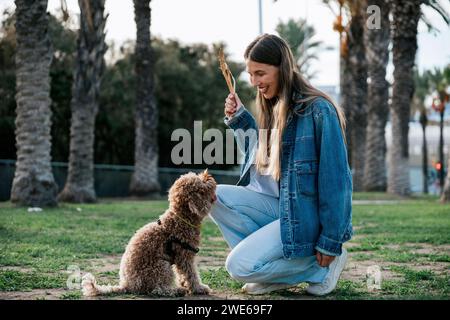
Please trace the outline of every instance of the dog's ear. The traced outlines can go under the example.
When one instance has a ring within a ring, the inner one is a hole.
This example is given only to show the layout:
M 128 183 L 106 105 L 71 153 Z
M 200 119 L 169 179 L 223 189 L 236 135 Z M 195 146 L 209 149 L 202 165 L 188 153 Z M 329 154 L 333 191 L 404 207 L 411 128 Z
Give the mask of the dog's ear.
M 208 173 L 208 169 L 206 169 L 202 172 L 198 174 L 200 175 L 198 175 L 203 182 L 205 182 L 207 179 L 209 175 Z

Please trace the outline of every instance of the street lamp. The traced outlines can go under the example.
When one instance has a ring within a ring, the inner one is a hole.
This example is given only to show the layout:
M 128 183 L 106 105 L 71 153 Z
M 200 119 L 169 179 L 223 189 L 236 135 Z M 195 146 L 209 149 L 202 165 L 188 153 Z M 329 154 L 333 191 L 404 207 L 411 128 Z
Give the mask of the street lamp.
M 261 35 L 263 34 L 262 15 L 262 0 L 258 0 L 258 4 L 259 18 L 259 34 Z

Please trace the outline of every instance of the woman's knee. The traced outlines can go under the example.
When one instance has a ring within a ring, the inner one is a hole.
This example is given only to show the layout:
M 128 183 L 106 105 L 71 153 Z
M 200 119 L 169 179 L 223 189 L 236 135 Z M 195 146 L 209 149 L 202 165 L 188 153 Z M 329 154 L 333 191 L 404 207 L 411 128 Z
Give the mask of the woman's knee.
M 232 278 L 239 281 L 247 282 L 251 282 L 252 278 L 255 274 L 259 268 L 259 266 L 254 264 L 244 263 L 245 259 L 240 258 L 232 252 L 227 257 L 225 265 L 226 269 Z
M 245 281 L 241 278 L 245 277 L 245 273 L 237 259 L 233 259 L 232 254 L 229 254 L 227 258 L 225 264 L 226 269 L 227 271 L 233 279 L 240 281 Z
M 230 202 L 231 194 L 233 190 L 231 185 L 219 184 L 216 188 L 216 201 L 212 207 L 211 210 L 210 214 L 213 219 L 217 217 L 219 212 L 224 210 L 224 208 L 228 208 Z
M 228 204 L 233 196 L 234 190 L 237 187 L 233 185 L 219 184 L 218 186 L 217 184 L 216 191 L 217 201 L 219 201 L 225 205 L 229 205 Z

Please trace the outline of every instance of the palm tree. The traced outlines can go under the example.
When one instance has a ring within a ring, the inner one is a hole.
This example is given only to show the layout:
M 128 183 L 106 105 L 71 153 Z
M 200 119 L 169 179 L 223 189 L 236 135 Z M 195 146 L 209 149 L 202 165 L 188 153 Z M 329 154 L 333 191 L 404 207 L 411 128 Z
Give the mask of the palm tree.
M 72 114 L 69 164 L 67 180 L 64 189 L 59 195 L 59 200 L 78 203 L 85 202 L 96 202 L 96 197 L 94 186 L 94 136 L 95 120 L 98 109 L 100 83 L 104 68 L 104 55 L 107 49 L 105 42 L 105 26 L 107 17 L 104 16 L 104 0 L 79 0 L 80 14 L 80 27 L 77 45 L 77 50 L 71 106 Z
M 150 27 L 151 17 L 150 0 L 134 0 L 135 18 L 137 31 L 135 55 L 136 59 L 135 69 L 137 82 L 135 120 L 135 164 L 130 186 L 130 193 L 139 196 L 145 196 L 156 194 L 161 189 L 158 180 L 158 155 L 157 134 L 158 116 L 156 103 L 154 93 L 154 60 L 151 45 Z
M 393 18 L 391 33 L 392 32 L 393 49 L 394 79 L 392 101 L 390 107 L 392 130 L 392 140 L 391 149 L 389 153 L 389 159 L 388 192 L 400 195 L 410 195 L 409 169 L 408 136 L 411 99 L 413 98 L 414 87 L 413 70 L 417 48 L 417 27 L 421 12 L 420 6 L 421 0 L 404 1 L 400 0 L 390 0 L 391 10 Z
M 414 77 L 415 89 L 412 106 L 413 112 L 416 111 L 420 113 L 420 118 L 419 120 L 421 124 L 423 132 L 422 155 L 423 192 L 427 194 L 428 192 L 428 152 L 426 136 L 426 127 L 428 123 L 428 119 L 427 112 L 425 105 L 425 101 L 426 97 L 430 94 L 429 76 L 429 71 L 426 71 L 421 74 L 415 69 Z
M 348 25 L 344 25 L 344 13 L 348 12 L 345 5 L 345 0 L 323 0 L 323 2 L 332 12 L 335 16 L 336 19 L 333 25 L 333 30 L 339 33 L 339 43 L 340 65 L 340 104 L 344 110 L 347 118 L 346 134 L 346 138 L 348 149 L 348 158 L 350 166 L 352 166 L 352 152 L 351 133 L 352 129 L 351 120 L 351 108 L 352 104 L 350 95 L 351 87 L 350 64 L 348 50 Z M 332 3 L 337 3 L 338 7 L 338 13 L 333 7 Z
M 447 175 L 445 180 L 444 189 L 441 195 L 441 197 L 440 199 L 442 203 L 446 203 L 450 201 L 450 169 L 449 171 L 450 165 L 450 151 L 448 155 L 447 170 Z
M 364 170 L 364 191 L 385 191 L 387 182 L 386 179 L 386 151 L 385 130 L 389 109 L 388 104 L 389 84 L 386 80 L 386 67 L 388 62 L 389 54 L 388 48 L 390 40 L 390 35 L 389 8 L 386 0 L 370 0 L 370 5 L 377 5 L 380 9 L 379 28 L 371 28 L 366 23 L 365 33 L 366 55 L 368 70 L 368 94 L 367 103 L 368 107 L 366 145 L 366 149 L 365 154 L 366 158 Z
M 447 174 L 444 185 L 443 191 L 441 195 L 441 202 L 445 203 L 450 201 L 450 152 L 448 152 L 447 172 Z M 443 74 L 447 88 L 447 90 L 449 85 L 450 87 L 450 65 L 448 65 L 444 70 Z M 448 103 L 448 90 L 447 93 L 447 105 Z
M 364 37 L 365 15 L 366 7 L 364 3 L 358 0 L 348 0 L 351 17 L 348 29 L 348 52 L 350 65 L 349 67 L 351 78 L 350 92 L 352 104 L 351 119 L 352 130 L 351 134 L 352 152 L 353 188 L 356 191 L 362 191 L 363 187 L 364 178 L 366 130 L 367 128 L 367 64 L 365 52 Z
M 57 204 L 56 196 L 58 188 L 54 180 L 51 165 L 51 140 L 50 79 L 49 72 L 52 59 L 52 49 L 48 34 L 47 0 L 16 0 L 16 34 L 17 40 L 16 63 L 16 102 L 17 106 L 16 113 L 16 137 L 17 155 L 16 168 L 11 191 L 11 201 L 20 205 L 33 206 L 53 206 Z
M 415 61 L 415 56 L 417 49 L 417 31 L 418 22 L 421 16 L 421 4 L 425 4 L 436 10 L 448 25 L 449 21 L 448 15 L 437 0 L 414 0 L 410 1 L 396 0 L 389 0 L 393 19 L 391 27 L 391 36 L 393 44 L 393 53 L 394 75 L 393 93 L 390 107 L 392 130 L 392 146 L 389 156 L 388 192 L 400 195 L 409 195 L 410 191 L 408 163 L 409 163 L 408 144 L 409 119 L 411 102 L 414 91 L 413 69 Z
M 444 136 L 443 132 L 445 107 L 449 100 L 449 95 L 447 91 L 450 84 L 450 66 L 447 66 L 444 70 L 436 69 L 428 73 L 428 80 L 430 85 L 430 89 L 437 95 L 437 98 L 433 100 L 432 106 L 435 111 L 439 113 L 440 117 L 440 132 L 439 155 L 439 162 L 441 165 L 441 170 L 439 170 L 439 184 L 441 188 L 441 192 L 443 191 L 444 187 Z
M 347 142 L 349 146 L 349 161 L 353 170 L 353 186 L 355 191 L 361 191 L 363 186 L 365 155 L 365 144 L 367 117 L 367 65 L 365 56 L 364 35 L 365 15 L 366 3 L 355 0 L 338 0 L 339 9 L 339 13 L 335 13 L 336 17 L 336 21 L 333 28 L 340 33 L 340 41 L 341 45 L 340 56 L 340 64 L 341 68 L 340 75 L 341 97 L 341 104 L 345 110 L 348 121 L 347 130 Z M 332 1 L 328 0 L 323 0 L 333 12 Z M 347 15 L 348 24 L 344 26 L 343 22 L 344 14 Z
M 308 79 L 314 78 L 314 73 L 311 69 L 311 62 L 318 59 L 317 53 L 321 50 L 329 50 L 332 48 L 324 46 L 322 41 L 312 40 L 316 34 L 316 32 L 313 26 L 307 24 L 307 20 L 303 19 L 293 20 L 295 19 L 290 19 L 285 23 L 279 22 L 276 28 L 277 33 L 284 39 L 287 41 L 293 53 L 299 69 Z

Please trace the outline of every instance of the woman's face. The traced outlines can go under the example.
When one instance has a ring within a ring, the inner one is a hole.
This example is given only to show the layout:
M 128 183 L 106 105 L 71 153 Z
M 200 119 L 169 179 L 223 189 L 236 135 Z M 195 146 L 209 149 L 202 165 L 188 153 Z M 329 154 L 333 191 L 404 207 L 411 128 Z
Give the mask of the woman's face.
M 265 99 L 272 99 L 278 95 L 279 73 L 279 68 L 268 64 L 259 63 L 248 59 L 246 61 L 247 71 L 250 75 L 250 79 L 252 86 L 256 87 L 261 95 L 262 94 Z

